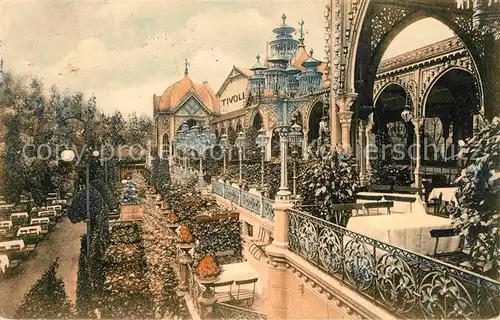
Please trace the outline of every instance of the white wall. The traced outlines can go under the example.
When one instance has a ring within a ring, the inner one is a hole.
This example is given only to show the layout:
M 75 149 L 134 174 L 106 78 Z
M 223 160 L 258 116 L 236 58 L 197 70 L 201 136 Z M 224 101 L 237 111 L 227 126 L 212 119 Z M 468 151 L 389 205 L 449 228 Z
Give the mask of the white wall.
M 221 94 L 219 99 L 220 103 L 220 109 L 222 114 L 237 110 L 243 107 L 244 99 L 248 98 L 246 94 L 247 85 L 249 80 L 240 75 L 237 75 L 231 79 L 231 81 L 225 89 Z

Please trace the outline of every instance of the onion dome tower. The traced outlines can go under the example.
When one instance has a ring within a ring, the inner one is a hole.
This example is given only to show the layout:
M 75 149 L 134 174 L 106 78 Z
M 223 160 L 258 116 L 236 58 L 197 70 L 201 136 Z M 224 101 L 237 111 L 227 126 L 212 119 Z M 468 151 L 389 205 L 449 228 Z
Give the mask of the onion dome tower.
M 318 67 L 322 62 L 313 58 L 313 50 L 311 49 L 309 54 L 309 58 L 301 64 L 306 69 L 297 76 L 299 83 L 299 88 L 298 93 L 302 95 L 305 94 L 311 93 L 321 88 L 322 84 L 322 73 L 317 70 Z
M 260 61 L 260 55 L 256 55 L 256 62 L 250 69 L 253 73 L 252 77 L 249 79 L 250 83 L 250 87 L 251 93 L 254 96 L 259 96 L 263 95 L 265 87 L 265 83 L 264 70 L 267 70 L 268 68 L 261 64 Z
M 266 89 L 274 93 L 284 94 L 287 89 L 288 79 L 287 66 L 290 60 L 294 57 L 298 47 L 299 42 L 292 37 L 292 35 L 296 30 L 296 29 L 286 24 L 286 17 L 284 13 L 282 16 L 282 24 L 273 30 L 277 38 L 270 42 L 272 56 L 267 60 L 269 64 L 269 69 L 264 72 L 266 80 Z

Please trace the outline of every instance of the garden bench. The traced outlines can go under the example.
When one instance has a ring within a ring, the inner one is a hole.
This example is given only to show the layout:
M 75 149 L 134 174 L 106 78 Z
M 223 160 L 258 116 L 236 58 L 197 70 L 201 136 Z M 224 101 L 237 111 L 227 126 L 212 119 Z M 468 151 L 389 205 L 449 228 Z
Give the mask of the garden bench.
M 358 194 L 356 197 L 357 200 L 365 200 L 374 201 L 378 201 L 382 200 L 382 195 L 374 195 L 362 194 Z
M 233 300 L 231 296 L 231 287 L 234 282 L 234 280 L 230 280 L 230 281 L 209 284 L 206 286 L 213 288 L 215 291 L 215 288 L 219 288 L 228 286 L 229 287 L 227 291 L 219 292 L 215 292 L 215 297 L 217 302 L 228 302 L 232 300 Z
M 401 193 L 414 194 L 418 193 L 418 188 L 405 186 L 393 186 L 393 190 L 397 193 Z
M 253 240 L 249 247 L 249 251 L 251 255 L 255 257 L 258 261 L 265 253 L 265 248 L 270 242 L 269 243 L 270 237 L 270 231 L 260 226 L 259 230 L 259 234 L 257 239 Z M 261 253 L 257 256 L 257 255 L 258 253 Z
M 235 290 L 231 291 L 231 295 L 235 302 L 244 302 L 249 308 L 254 302 L 256 282 L 258 281 L 258 278 L 253 278 L 251 279 L 234 281 L 238 288 Z M 253 284 L 253 289 L 251 290 L 245 288 L 241 288 L 242 285 L 246 285 L 248 284 Z
M 367 187 L 370 191 L 379 192 L 387 192 L 391 191 L 391 186 L 389 185 L 371 185 Z
M 391 209 L 394 205 L 394 202 L 390 201 L 383 201 L 379 202 L 373 202 L 363 203 L 363 207 L 366 211 L 366 215 L 370 215 L 370 209 L 377 209 L 377 214 L 380 214 L 380 209 L 387 209 L 387 214 L 391 214 Z

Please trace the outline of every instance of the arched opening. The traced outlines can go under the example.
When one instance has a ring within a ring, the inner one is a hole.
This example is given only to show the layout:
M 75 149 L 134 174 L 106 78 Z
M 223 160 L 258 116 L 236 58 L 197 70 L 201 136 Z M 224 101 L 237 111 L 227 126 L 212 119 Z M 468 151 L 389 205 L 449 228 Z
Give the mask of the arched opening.
M 318 139 L 319 135 L 320 127 L 320 123 L 325 114 L 324 106 L 322 102 L 318 101 L 313 106 L 310 111 L 309 117 L 309 121 L 308 125 L 309 129 L 308 136 L 308 143 L 310 143 L 317 139 Z
M 274 128 L 273 131 L 271 139 L 271 157 L 275 158 L 280 156 L 280 143 L 279 130 L 278 128 Z
M 261 115 L 260 112 L 257 111 L 255 115 L 254 116 L 252 123 L 253 128 L 257 129 L 255 130 L 260 130 L 262 128 L 263 124 L 263 120 Z
M 398 84 L 393 83 L 386 86 L 379 94 L 375 103 L 374 120 L 374 125 L 373 132 L 378 135 L 385 135 L 383 144 L 388 143 L 390 146 L 392 160 L 399 161 L 404 163 L 408 162 L 408 152 L 400 153 L 393 152 L 397 149 L 400 150 L 406 150 L 413 144 L 414 128 L 411 122 L 405 123 L 402 118 L 401 115 L 406 105 L 411 106 L 411 98 L 407 90 Z M 385 146 L 376 146 L 380 148 Z
M 242 127 L 241 122 L 239 119 L 236 126 L 236 131 L 237 133 L 242 131 Z
M 437 162 L 440 166 L 442 162 L 455 163 L 454 159 L 458 151 L 458 141 L 465 140 L 473 136 L 473 127 L 474 115 L 480 113 L 480 96 L 476 78 L 468 71 L 456 68 L 452 68 L 447 71 L 438 78 L 429 89 L 424 99 L 424 114 L 425 118 L 424 133 L 424 151 L 423 162 L 430 164 Z
M 165 133 L 162 137 L 161 157 L 161 158 L 166 159 L 169 157 L 170 151 L 170 144 L 169 137 L 167 133 Z

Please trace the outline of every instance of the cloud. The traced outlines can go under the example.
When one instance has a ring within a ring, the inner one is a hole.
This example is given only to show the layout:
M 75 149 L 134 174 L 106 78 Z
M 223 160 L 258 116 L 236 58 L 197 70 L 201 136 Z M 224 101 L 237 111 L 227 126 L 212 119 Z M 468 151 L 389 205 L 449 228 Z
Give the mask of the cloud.
M 318 60 L 323 58 L 323 1 L 295 2 L 212 2 L 199 1 L 186 3 L 171 1 L 160 2 L 127 1 L 55 3 L 34 1 L 27 4 L 3 4 L 9 10 L 6 36 L 8 44 L 5 67 L 19 73 L 28 73 L 42 77 L 47 87 L 55 83 L 61 89 L 67 88 L 95 94 L 99 105 L 108 113 L 118 109 L 125 113 L 135 111 L 152 115 L 152 94 L 160 94 L 170 85 L 182 77 L 184 57 L 190 61 L 190 77 L 197 82 L 207 81 L 216 92 L 233 65 L 248 69 L 254 62 L 256 53 L 265 54 L 264 42 L 275 38 L 271 30 L 280 24 L 283 11 L 288 16 L 287 23 L 297 28 L 300 18 L 306 21 L 305 28 L 310 32 L 306 36 L 306 45 L 314 47 Z

